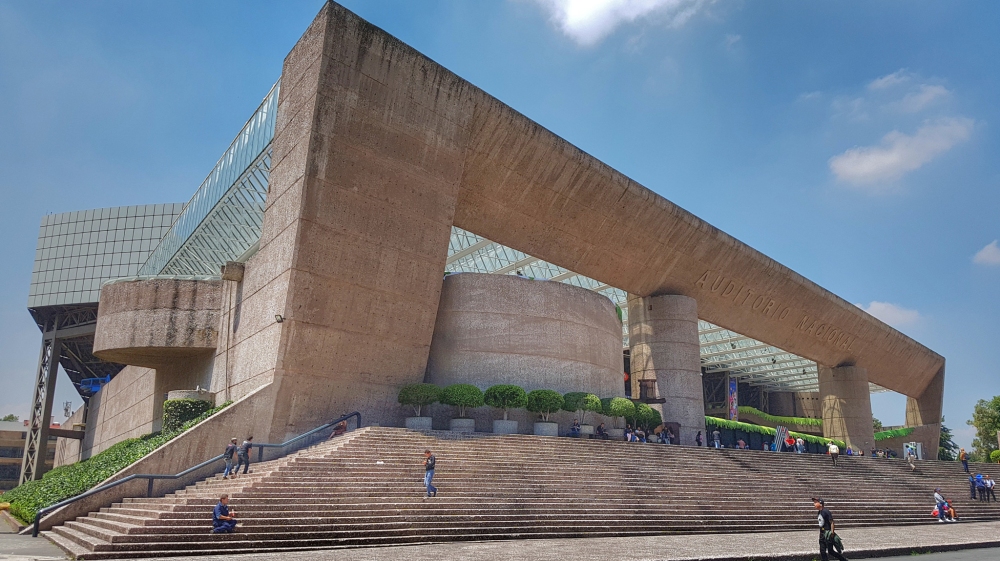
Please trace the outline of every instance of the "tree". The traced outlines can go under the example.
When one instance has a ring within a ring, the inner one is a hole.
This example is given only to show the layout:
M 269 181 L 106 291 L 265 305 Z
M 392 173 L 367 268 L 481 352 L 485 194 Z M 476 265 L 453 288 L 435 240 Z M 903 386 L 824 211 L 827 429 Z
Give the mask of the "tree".
M 468 409 L 480 407 L 484 405 L 484 396 L 482 391 L 478 387 L 468 384 L 454 384 L 445 387 L 441 394 L 440 399 L 441 403 L 457 407 L 459 414 L 459 418 L 465 418 Z
M 603 409 L 600 398 L 595 395 L 584 392 L 570 392 L 563 395 L 564 401 L 563 410 L 570 412 L 576 412 L 580 414 L 580 420 L 581 424 L 585 424 L 585 416 L 587 412 L 601 413 Z
M 486 404 L 492 407 L 503 410 L 504 420 L 508 420 L 508 413 L 509 409 L 516 409 L 525 407 L 527 404 L 527 395 L 524 389 L 515 385 L 499 384 L 488 388 L 484 394 L 484 400 Z
M 412 406 L 415 412 L 415 416 L 420 417 L 422 408 L 439 401 L 441 390 L 437 385 L 422 383 L 420 384 L 412 384 L 404 386 L 400 389 L 398 396 L 398 402 L 403 405 L 407 405 Z
M 625 418 L 633 418 L 635 415 L 635 405 L 630 399 L 618 397 L 612 398 L 605 398 L 601 400 L 604 414 L 615 419 L 616 428 L 618 428 L 618 419 Z
M 564 404 L 563 396 L 554 390 L 539 389 L 531 391 L 527 394 L 526 407 L 529 411 L 541 414 L 542 422 L 548 422 L 550 414 L 562 408 Z
M 995 396 L 989 400 L 979 400 L 975 406 L 972 419 L 967 421 L 967 424 L 976 428 L 976 435 L 972 442 L 973 450 L 970 456 L 973 461 L 982 462 L 988 462 L 991 452 L 998 449 L 997 434 L 1000 429 L 1000 396 Z
M 660 413 L 645 403 L 640 403 L 636 405 L 636 419 L 637 425 L 641 426 L 648 431 L 658 426 L 662 423 L 662 419 Z
M 945 418 L 942 418 L 941 434 L 939 443 L 938 460 L 952 461 L 956 460 L 959 447 L 953 440 L 953 434 L 951 430 L 943 424 Z
M 873 418 L 873 428 L 875 432 L 879 432 L 883 430 L 883 423 L 878 419 L 874 417 Z
M 0 418 L 0 421 L 9 422 L 15 422 L 19 420 L 19 417 L 13 414 L 8 414 Z

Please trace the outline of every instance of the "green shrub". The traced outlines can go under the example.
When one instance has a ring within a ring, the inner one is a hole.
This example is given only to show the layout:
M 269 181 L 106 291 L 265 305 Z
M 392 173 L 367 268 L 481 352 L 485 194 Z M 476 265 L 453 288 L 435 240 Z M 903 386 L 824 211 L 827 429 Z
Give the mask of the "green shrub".
M 86 460 L 54 469 L 44 474 L 41 480 L 27 482 L 3 494 L 0 501 L 11 503 L 10 513 L 24 523 L 31 523 L 39 509 L 44 508 L 85 492 L 114 475 L 195 425 L 233 403 L 228 401 L 217 407 L 206 411 L 201 415 L 184 423 L 179 431 L 155 433 L 119 442 Z
M 526 397 L 526 407 L 528 411 L 539 413 L 543 422 L 548 422 L 550 414 L 561 409 L 564 404 L 564 399 L 562 395 L 553 390 L 540 389 L 529 392 Z
M 820 427 L 824 424 L 822 419 L 778 416 L 768 414 L 753 407 L 747 406 L 738 406 L 738 412 L 742 414 L 748 414 L 753 415 L 765 421 L 773 423 L 776 425 L 784 425 L 815 426 Z
M 757 433 L 772 436 L 776 436 L 776 429 L 769 427 L 754 424 L 735 421 L 731 421 L 714 417 L 706 416 L 705 421 L 707 426 L 715 426 L 732 430 Z M 788 434 L 794 438 L 801 438 L 807 442 L 823 445 L 833 442 L 841 448 L 846 448 L 846 443 L 842 441 L 830 439 L 808 434 L 789 431 Z
M 601 400 L 602 404 L 602 410 L 603 414 L 613 418 L 615 423 L 615 427 L 620 429 L 618 419 L 627 418 L 633 418 L 635 415 L 635 405 L 630 399 L 618 397 L 612 398 L 605 398 Z
M 504 416 L 504 420 L 508 420 L 508 410 L 513 409 L 524 408 L 527 404 L 527 395 L 524 389 L 515 385 L 499 384 L 501 385 L 495 385 L 487 389 L 484 394 L 484 400 L 486 404 L 494 408 L 503 410 Z
M 645 428 L 648 430 L 654 428 L 662 423 L 662 419 L 660 413 L 647 404 L 643 403 L 636 404 L 636 424 Z
M 212 403 L 204 400 L 185 398 L 187 399 L 172 399 L 164 401 L 163 408 L 162 431 L 165 433 L 175 432 L 182 429 L 183 424 L 202 415 L 206 411 L 212 408 Z
M 995 450 L 990 453 L 990 461 L 994 463 L 1000 463 L 1000 450 Z
M 412 384 L 403 386 L 400 390 L 398 396 L 398 402 L 403 405 L 412 406 L 417 417 L 421 416 L 421 411 L 423 407 L 428 406 L 440 400 L 441 389 L 433 384 L 422 383 L 418 384 Z
M 905 428 L 883 431 L 874 433 L 874 440 L 879 441 L 893 438 L 907 436 L 916 430 L 912 427 L 905 427 Z
M 570 392 L 563 395 L 564 401 L 563 410 L 570 412 L 579 412 L 581 425 L 585 423 L 585 416 L 587 412 L 602 413 L 603 407 L 600 398 L 596 395 L 584 392 Z
M 440 398 L 441 403 L 453 406 L 458 408 L 459 418 L 466 418 L 467 409 L 480 407 L 484 405 L 484 396 L 482 391 L 478 387 L 468 384 L 454 384 L 446 387 L 442 390 Z

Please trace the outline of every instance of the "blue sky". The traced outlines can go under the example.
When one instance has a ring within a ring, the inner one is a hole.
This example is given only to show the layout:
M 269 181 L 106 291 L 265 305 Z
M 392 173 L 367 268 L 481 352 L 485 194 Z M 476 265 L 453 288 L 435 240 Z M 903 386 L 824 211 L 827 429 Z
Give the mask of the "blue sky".
M 993 2 L 714 2 L 695 0 L 593 0 L 399 1 L 344 1 L 351 9 L 611 166 L 848 300 L 858 304 L 948 358 L 945 415 L 963 445 L 972 440 L 965 424 L 977 399 L 1000 394 L 1000 370 L 993 356 L 1000 320 L 1000 134 L 1000 4 Z M 322 5 L 321 1 L 113 2 L 61 3 L 0 1 L 0 227 L 4 290 L 0 292 L 1 411 L 26 416 L 40 337 L 25 309 L 39 221 L 46 213 L 123 205 L 187 201 L 281 72 L 281 61 Z M 904 399 L 892 393 L 873 396 L 874 413 L 887 424 L 902 424 Z M 57 402 L 75 397 L 63 376 Z

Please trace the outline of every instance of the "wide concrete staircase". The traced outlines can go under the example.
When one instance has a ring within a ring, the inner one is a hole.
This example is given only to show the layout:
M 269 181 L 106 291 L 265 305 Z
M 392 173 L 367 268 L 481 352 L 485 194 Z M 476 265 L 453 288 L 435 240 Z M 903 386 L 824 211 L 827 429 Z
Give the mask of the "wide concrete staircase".
M 726 533 L 813 529 L 816 523 L 810 496 L 825 497 L 840 527 L 932 523 L 933 489 L 941 486 L 963 521 L 1000 519 L 1000 503 L 981 504 L 970 500 L 966 478 L 957 462 L 918 462 L 918 472 L 911 474 L 903 460 L 844 458 L 836 469 L 826 456 L 739 450 L 725 450 L 548 437 L 473 435 L 372 427 L 355 431 L 280 459 L 253 465 L 251 474 L 230 481 L 217 476 L 162 498 L 133 498 L 54 528 L 44 535 L 78 559 L 95 559 L 290 551 L 466 540 L 569 537 L 594 537 L 711 532 Z M 235 534 L 210 534 L 211 511 L 221 493 L 228 493 L 240 524 Z M 424 499 L 422 453 L 428 447 L 436 453 L 438 497 Z M 975 465 L 996 477 L 995 466 Z

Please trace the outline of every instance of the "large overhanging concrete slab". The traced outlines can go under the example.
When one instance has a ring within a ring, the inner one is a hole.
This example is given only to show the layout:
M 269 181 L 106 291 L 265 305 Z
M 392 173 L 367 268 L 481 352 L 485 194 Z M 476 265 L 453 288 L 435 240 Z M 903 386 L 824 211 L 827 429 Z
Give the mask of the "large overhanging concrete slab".
M 943 368 L 943 358 L 848 303 L 619 173 L 332 1 L 323 9 L 285 60 L 273 148 L 273 165 L 259 253 L 248 263 L 244 291 L 242 328 L 234 345 L 246 344 L 255 352 L 245 360 L 233 358 L 236 380 L 272 380 L 276 388 L 272 435 L 292 432 L 324 412 L 355 406 L 379 415 L 396 408 L 395 393 L 399 385 L 423 380 L 453 225 L 639 296 L 674 294 L 694 298 L 701 318 L 828 366 L 852 364 L 866 369 L 873 383 L 916 397 Z M 277 313 L 284 322 L 268 324 Z

